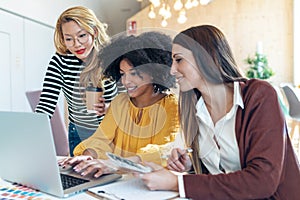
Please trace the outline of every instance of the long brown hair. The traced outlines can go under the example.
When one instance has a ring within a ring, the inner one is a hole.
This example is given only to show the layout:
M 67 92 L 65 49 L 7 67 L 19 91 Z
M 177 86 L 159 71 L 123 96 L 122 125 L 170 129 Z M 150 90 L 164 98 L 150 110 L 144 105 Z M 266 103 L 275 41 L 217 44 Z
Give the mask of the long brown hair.
M 192 27 L 179 33 L 174 39 L 172 43 L 180 45 L 188 50 L 192 51 L 194 57 L 198 68 L 208 82 L 219 84 L 225 84 L 230 86 L 235 81 L 244 81 L 246 80 L 238 69 L 229 45 L 223 33 L 217 28 L 211 25 L 202 25 L 200 26 Z M 201 164 L 199 158 L 199 137 L 200 133 L 199 129 L 199 125 L 196 114 L 196 105 L 198 100 L 201 96 L 201 92 L 196 89 L 184 92 L 180 92 L 179 102 L 180 118 L 181 125 L 184 135 L 186 146 L 194 148 L 191 158 L 194 166 L 195 173 L 201 173 Z

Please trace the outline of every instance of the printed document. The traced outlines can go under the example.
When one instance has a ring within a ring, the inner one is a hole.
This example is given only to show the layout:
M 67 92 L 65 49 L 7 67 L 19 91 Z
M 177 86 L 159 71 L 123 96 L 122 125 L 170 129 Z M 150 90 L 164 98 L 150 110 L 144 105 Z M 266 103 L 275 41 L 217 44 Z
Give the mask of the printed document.
M 95 194 L 108 199 L 115 200 L 133 200 L 137 199 L 150 200 L 158 200 L 171 199 L 177 197 L 178 197 L 178 192 L 170 191 L 151 191 L 144 185 L 143 181 L 139 178 L 137 178 L 129 174 L 125 175 L 122 176 L 124 177 L 115 182 L 105 185 L 92 188 L 89 189 L 89 191 Z

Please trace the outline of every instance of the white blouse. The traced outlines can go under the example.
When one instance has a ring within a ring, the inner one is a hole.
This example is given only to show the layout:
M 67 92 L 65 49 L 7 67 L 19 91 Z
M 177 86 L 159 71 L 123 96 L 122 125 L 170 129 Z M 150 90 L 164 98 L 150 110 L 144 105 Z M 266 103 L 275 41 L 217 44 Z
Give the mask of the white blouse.
M 234 88 L 233 105 L 230 111 L 214 125 L 206 106 L 202 97 L 198 101 L 196 105 L 197 112 L 196 114 L 198 118 L 199 124 L 200 133 L 199 138 L 199 156 L 205 166 L 211 174 L 230 173 L 241 169 L 240 163 L 239 150 L 236 138 L 235 125 L 235 119 L 238 106 L 240 106 L 243 110 L 244 106 L 240 92 L 240 87 L 238 82 L 234 82 Z
M 199 156 L 205 166 L 211 174 L 230 173 L 241 169 L 240 163 L 239 150 L 236 138 L 235 126 L 236 112 L 239 105 L 243 110 L 244 105 L 240 91 L 240 86 L 238 82 L 234 82 L 234 88 L 233 105 L 230 111 L 214 125 L 206 106 L 202 97 L 198 101 L 196 105 L 197 115 L 199 123 L 200 134 L 199 137 Z M 182 174 L 178 176 L 178 180 L 179 194 L 181 198 L 185 198 L 185 192 L 184 187 L 183 176 Z

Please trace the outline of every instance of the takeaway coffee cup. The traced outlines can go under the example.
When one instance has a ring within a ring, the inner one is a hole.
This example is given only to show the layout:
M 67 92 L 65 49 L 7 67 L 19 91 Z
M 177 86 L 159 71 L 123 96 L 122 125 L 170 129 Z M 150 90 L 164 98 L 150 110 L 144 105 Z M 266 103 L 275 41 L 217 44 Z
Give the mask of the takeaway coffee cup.
M 99 103 L 99 97 L 101 97 L 103 92 L 102 88 L 96 87 L 87 87 L 86 90 L 86 101 L 87 111 L 90 113 L 96 113 L 96 111 L 94 109 L 94 104 Z

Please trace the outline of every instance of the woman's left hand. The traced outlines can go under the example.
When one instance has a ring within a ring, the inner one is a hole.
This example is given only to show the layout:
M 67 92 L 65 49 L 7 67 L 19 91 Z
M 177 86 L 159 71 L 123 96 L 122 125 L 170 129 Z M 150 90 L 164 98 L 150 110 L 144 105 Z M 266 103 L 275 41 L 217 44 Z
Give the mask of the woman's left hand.
M 146 162 L 145 164 L 153 169 L 153 172 L 148 173 L 144 174 L 140 174 L 136 173 L 134 174 L 137 178 L 137 176 L 141 178 L 146 186 L 151 190 L 171 190 L 178 191 L 178 183 L 177 176 L 168 170 L 159 165 L 152 163 Z

